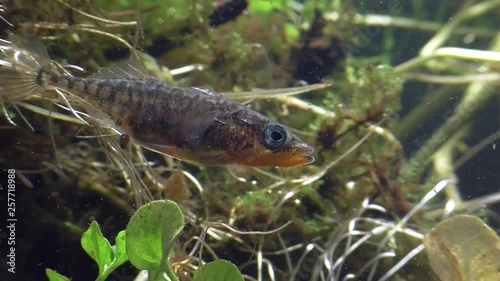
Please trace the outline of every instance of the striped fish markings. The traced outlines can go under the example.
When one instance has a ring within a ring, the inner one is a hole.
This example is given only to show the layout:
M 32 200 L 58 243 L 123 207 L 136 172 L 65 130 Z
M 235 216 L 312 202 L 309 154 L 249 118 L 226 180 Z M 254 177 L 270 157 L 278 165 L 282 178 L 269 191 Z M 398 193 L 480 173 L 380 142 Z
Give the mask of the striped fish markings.
M 114 129 L 145 148 L 183 160 L 195 161 L 207 165 L 219 165 L 234 164 L 258 167 L 270 166 L 291 167 L 311 163 L 315 160 L 311 155 L 315 150 L 305 143 L 284 126 L 253 110 L 219 93 L 200 88 L 182 88 L 167 84 L 149 75 L 138 61 L 129 61 L 110 68 L 104 69 L 86 78 L 64 75 L 54 69 L 45 49 L 39 40 L 30 40 L 24 43 L 22 38 L 17 38 L 21 43 L 4 41 L 1 48 L 6 57 L 0 60 L 0 96 L 11 100 L 22 99 L 36 93 L 52 89 L 59 89 L 77 96 L 88 104 L 86 108 L 90 116 L 98 120 L 99 124 Z

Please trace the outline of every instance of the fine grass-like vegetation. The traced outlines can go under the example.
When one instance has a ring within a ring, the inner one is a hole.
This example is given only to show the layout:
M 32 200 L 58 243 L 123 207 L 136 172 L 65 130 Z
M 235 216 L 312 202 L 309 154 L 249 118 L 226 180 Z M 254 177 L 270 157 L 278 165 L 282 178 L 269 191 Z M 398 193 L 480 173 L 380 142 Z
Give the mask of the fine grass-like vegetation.
M 454 251 L 454 246 L 430 248 L 434 235 L 454 241 L 447 235 L 458 224 L 453 218 L 435 226 L 452 215 L 467 213 L 498 229 L 498 204 L 498 152 L 498 87 L 500 80 L 500 0 L 433 1 L 289 0 L 167 1 L 94 1 L 72 0 L 29 1 L 6 0 L 0 5 L 0 61 L 12 55 L 8 40 L 14 35 L 39 38 L 46 47 L 55 67 L 67 75 L 85 77 L 130 56 L 139 59 L 153 76 L 180 87 L 203 87 L 218 91 L 285 125 L 316 149 L 314 164 L 291 168 L 216 167 L 184 162 L 145 150 L 133 142 L 125 142 L 114 131 L 97 126 L 85 112 L 82 101 L 67 93 L 51 91 L 13 101 L 0 94 L 1 168 L 16 169 L 19 225 L 18 273 L 25 280 L 107 280 L 439 280 L 444 272 L 428 255 Z M 494 242 L 496 233 L 475 221 L 467 221 Z M 497 260 L 499 248 L 484 253 L 487 261 Z M 455 265 L 457 276 L 463 276 L 463 267 Z M 474 276 L 487 276 L 478 266 Z M 116 237 L 113 246 L 105 237 Z

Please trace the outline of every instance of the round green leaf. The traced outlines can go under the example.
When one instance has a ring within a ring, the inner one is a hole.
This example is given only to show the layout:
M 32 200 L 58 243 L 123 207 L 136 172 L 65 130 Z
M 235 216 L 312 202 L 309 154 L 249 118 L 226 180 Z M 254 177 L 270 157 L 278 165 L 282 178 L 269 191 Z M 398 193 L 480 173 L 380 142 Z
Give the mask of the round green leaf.
M 218 261 L 211 262 L 204 265 L 199 269 L 195 272 L 194 276 L 193 281 L 242 281 L 244 280 L 241 274 L 236 266 L 230 262 L 226 260 L 216 260 Z
M 480 219 L 476 217 L 465 215 L 457 215 L 440 223 L 427 233 L 424 239 L 424 244 L 428 255 L 429 263 L 431 267 L 441 280 L 470 280 L 481 281 L 498 280 L 500 269 L 500 239 L 493 229 L 488 226 Z
M 151 202 L 141 207 L 137 211 L 132 217 L 126 229 L 126 246 L 127 254 L 131 263 L 137 268 L 141 270 L 152 270 L 156 271 L 161 270 L 164 266 L 174 240 L 182 230 L 184 225 L 184 219 L 181 210 L 175 202 L 166 200 L 160 200 Z

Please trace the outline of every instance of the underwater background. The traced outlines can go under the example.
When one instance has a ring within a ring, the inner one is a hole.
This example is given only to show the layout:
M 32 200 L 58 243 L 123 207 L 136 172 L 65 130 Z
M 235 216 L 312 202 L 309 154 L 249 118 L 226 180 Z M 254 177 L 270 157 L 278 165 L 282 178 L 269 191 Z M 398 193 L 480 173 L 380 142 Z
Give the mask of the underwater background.
M 367 0 L 194 0 L 190 1 L 60 0 L 38 1 L 0 0 L 0 66 L 7 55 L 11 36 L 38 37 L 61 72 L 82 78 L 131 56 L 138 57 L 150 73 L 161 81 L 181 87 L 201 87 L 220 92 L 287 126 L 315 150 L 313 164 L 289 168 L 256 168 L 241 166 L 208 166 L 193 162 L 185 162 L 141 148 L 112 131 L 88 122 L 83 101 L 71 95 L 48 91 L 20 100 L 10 100 L 5 92 L 0 92 L 2 115 L 0 119 L 0 151 L 2 218 L 0 226 L 0 280 L 117 280 L 331 280 L 500 280 L 500 204 L 500 96 L 500 0 L 431 1 Z

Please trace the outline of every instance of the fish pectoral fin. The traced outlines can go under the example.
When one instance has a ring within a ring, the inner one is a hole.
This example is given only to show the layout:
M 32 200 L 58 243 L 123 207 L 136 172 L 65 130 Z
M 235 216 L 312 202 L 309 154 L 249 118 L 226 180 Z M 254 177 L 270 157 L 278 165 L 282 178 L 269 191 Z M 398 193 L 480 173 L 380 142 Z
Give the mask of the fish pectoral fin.
M 116 65 L 106 68 L 101 68 L 98 72 L 91 75 L 87 78 L 98 79 L 137 79 L 142 80 L 154 78 L 148 71 L 143 64 L 139 59 L 132 58 L 128 58 L 115 64 Z
M 135 139 L 135 143 L 136 143 L 142 147 L 155 152 L 173 157 L 180 160 L 187 160 L 187 159 L 183 157 L 182 149 L 176 147 L 171 145 L 165 145 L 148 142 L 146 142 Z
M 225 151 L 220 151 L 200 152 L 195 153 L 191 150 L 179 148 L 174 146 L 143 142 L 135 140 L 136 143 L 142 147 L 151 151 L 155 152 L 172 157 L 178 160 L 185 161 L 192 163 L 200 163 L 204 165 L 216 166 L 220 166 L 228 164 L 228 163 Z

